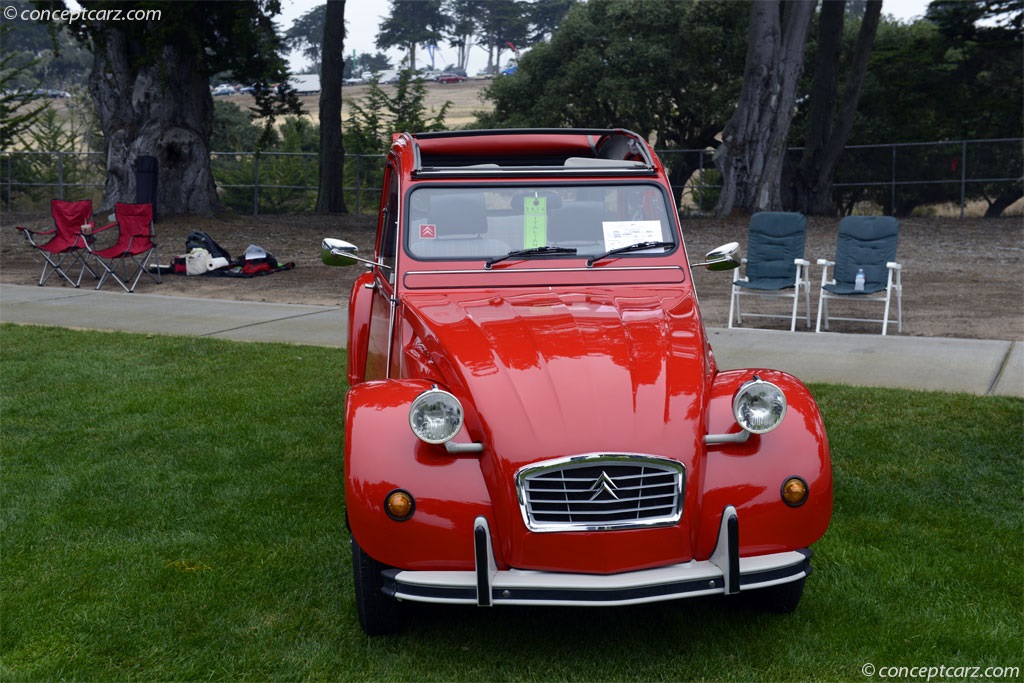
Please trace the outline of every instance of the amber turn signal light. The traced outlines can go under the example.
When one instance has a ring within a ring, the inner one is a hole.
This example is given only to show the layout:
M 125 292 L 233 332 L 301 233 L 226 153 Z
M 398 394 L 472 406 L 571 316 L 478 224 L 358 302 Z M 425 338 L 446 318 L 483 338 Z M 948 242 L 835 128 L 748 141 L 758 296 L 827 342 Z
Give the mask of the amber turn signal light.
M 781 495 L 784 502 L 791 507 L 798 507 L 804 503 L 808 496 L 808 488 L 806 483 L 801 477 L 789 477 L 783 484 L 781 490 Z
M 389 517 L 397 521 L 404 521 L 411 517 L 415 509 L 415 501 L 410 493 L 401 489 L 396 489 L 387 495 L 385 502 L 385 510 Z

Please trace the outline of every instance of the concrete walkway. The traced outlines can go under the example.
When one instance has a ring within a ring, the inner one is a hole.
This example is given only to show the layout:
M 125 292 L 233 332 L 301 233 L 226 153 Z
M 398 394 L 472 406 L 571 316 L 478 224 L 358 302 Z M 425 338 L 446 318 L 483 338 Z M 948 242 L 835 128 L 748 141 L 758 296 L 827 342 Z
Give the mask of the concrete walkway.
M 709 328 L 709 336 L 720 368 L 761 367 L 787 371 L 807 382 L 827 382 L 859 386 L 891 387 L 1024 397 L 1024 350 L 1021 342 L 851 334 Z M 0 284 L 0 322 L 147 333 L 203 336 L 243 341 L 276 342 L 341 347 L 346 343 L 347 311 L 339 306 L 319 306 L 248 302 L 112 292 L 56 286 L 32 286 Z

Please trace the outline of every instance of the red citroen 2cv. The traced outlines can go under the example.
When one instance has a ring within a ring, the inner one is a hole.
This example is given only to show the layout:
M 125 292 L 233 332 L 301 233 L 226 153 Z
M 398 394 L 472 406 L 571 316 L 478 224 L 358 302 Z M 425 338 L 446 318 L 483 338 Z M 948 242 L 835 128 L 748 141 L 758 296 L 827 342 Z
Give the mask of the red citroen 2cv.
M 626 130 L 536 129 L 397 134 L 387 158 L 375 253 L 365 257 L 343 239 L 324 238 L 321 258 L 329 265 L 365 264 L 350 296 L 344 462 L 346 514 L 351 537 L 356 605 L 360 624 L 368 635 L 391 632 L 401 627 L 401 601 L 481 605 L 626 605 L 716 594 L 748 596 L 772 612 L 795 609 L 810 571 L 810 546 L 824 534 L 832 513 L 830 450 L 818 407 L 803 383 L 788 374 L 767 369 L 719 370 L 704 329 L 672 193 L 664 168 L 644 138 Z M 700 266 L 722 271 L 740 264 L 736 243 L 709 252 Z

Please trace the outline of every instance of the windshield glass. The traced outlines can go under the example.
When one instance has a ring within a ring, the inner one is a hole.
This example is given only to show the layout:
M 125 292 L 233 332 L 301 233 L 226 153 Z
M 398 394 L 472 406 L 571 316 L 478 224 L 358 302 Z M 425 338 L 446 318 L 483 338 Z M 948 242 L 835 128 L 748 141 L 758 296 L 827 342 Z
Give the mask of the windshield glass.
M 535 250 L 534 256 L 564 258 L 572 248 L 583 258 L 643 242 L 668 242 L 674 245 L 677 241 L 668 216 L 666 199 L 659 186 L 648 184 L 590 184 L 558 186 L 419 187 L 412 192 L 408 204 L 404 243 L 409 254 L 418 259 L 434 260 L 483 259 L 505 256 L 511 251 Z M 664 254 L 667 248 L 624 253 L 623 258 L 655 253 Z M 559 250 L 537 249 L 545 247 L 565 247 Z

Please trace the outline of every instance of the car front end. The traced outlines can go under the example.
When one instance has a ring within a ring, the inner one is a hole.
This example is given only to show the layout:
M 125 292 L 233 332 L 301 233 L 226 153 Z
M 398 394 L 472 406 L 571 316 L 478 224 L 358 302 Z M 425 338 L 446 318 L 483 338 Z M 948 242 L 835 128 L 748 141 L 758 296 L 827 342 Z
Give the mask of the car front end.
M 368 634 L 391 632 L 401 625 L 400 602 L 497 605 L 626 605 L 707 595 L 756 595 L 775 612 L 795 609 L 810 569 L 810 547 L 825 532 L 832 514 L 832 485 L 828 443 L 820 413 L 807 388 L 792 375 L 768 369 L 720 370 L 708 343 L 667 177 L 645 141 L 625 131 L 492 131 L 397 136 L 389 160 L 375 255 L 364 259 L 347 242 L 324 240 L 324 261 L 335 265 L 363 261 L 371 270 L 358 278 L 350 296 L 349 362 L 345 420 L 345 490 L 359 620 Z M 726 267 L 738 261 L 730 248 L 708 255 L 707 267 Z

